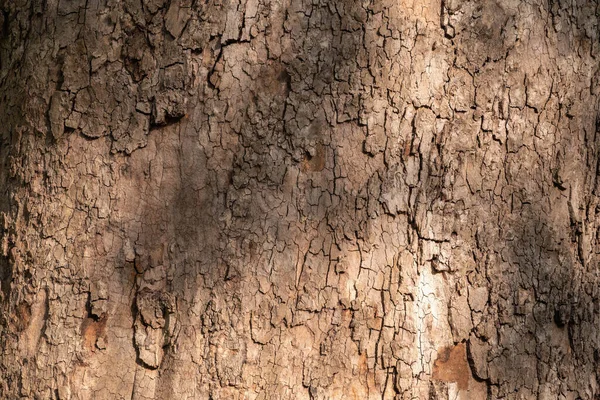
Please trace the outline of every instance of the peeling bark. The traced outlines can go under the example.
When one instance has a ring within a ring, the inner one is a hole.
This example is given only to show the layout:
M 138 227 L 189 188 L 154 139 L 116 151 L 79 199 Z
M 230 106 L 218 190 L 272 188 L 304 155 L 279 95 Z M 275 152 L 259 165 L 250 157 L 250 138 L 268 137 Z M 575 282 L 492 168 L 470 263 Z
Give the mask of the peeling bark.
M 381 1 L 159 0 L 0 0 L 0 393 L 5 399 L 426 399 L 592 399 L 600 397 L 598 370 L 599 356 L 600 94 L 600 4 L 596 1 L 424 0 Z

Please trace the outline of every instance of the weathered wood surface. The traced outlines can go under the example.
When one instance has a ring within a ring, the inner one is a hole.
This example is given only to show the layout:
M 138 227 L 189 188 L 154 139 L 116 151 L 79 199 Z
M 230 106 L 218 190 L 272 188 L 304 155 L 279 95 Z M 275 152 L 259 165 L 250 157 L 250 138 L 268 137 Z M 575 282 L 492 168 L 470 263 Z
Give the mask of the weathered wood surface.
M 599 250 L 599 6 L 597 1 L 355 0 L 86 0 L 2 0 L 0 8 L 0 289 L 0 397 L 6 399 L 375 399 L 597 399 L 600 343 Z

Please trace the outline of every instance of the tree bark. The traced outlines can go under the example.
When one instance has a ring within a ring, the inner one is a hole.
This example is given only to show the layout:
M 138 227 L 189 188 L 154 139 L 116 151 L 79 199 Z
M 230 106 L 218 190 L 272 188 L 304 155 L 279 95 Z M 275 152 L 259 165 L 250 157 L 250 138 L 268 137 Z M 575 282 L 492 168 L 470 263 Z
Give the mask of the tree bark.
M 0 27 L 0 398 L 9 399 L 599 399 L 600 322 L 599 268 L 600 180 L 599 2 L 580 0 L 378 0 L 205 0 L 1 0 Z

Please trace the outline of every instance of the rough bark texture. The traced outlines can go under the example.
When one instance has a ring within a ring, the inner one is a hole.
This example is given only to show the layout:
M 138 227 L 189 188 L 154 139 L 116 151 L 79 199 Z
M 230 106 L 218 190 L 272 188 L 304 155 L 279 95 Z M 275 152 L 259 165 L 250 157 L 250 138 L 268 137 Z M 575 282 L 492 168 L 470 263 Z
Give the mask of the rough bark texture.
M 580 0 L 203 0 L 2 0 L 0 10 L 0 294 L 0 398 L 7 399 L 493 399 L 592 399 L 600 397 L 600 302 L 599 283 L 600 165 L 599 2 Z

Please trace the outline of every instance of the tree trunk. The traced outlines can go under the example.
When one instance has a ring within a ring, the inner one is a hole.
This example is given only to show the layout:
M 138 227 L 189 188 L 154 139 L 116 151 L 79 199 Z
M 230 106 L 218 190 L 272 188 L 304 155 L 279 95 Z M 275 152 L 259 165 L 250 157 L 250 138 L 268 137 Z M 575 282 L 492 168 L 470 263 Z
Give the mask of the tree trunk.
M 599 1 L 568 0 L 335 0 L 0 0 L 0 239 L 0 398 L 11 399 L 600 399 L 600 230 Z

